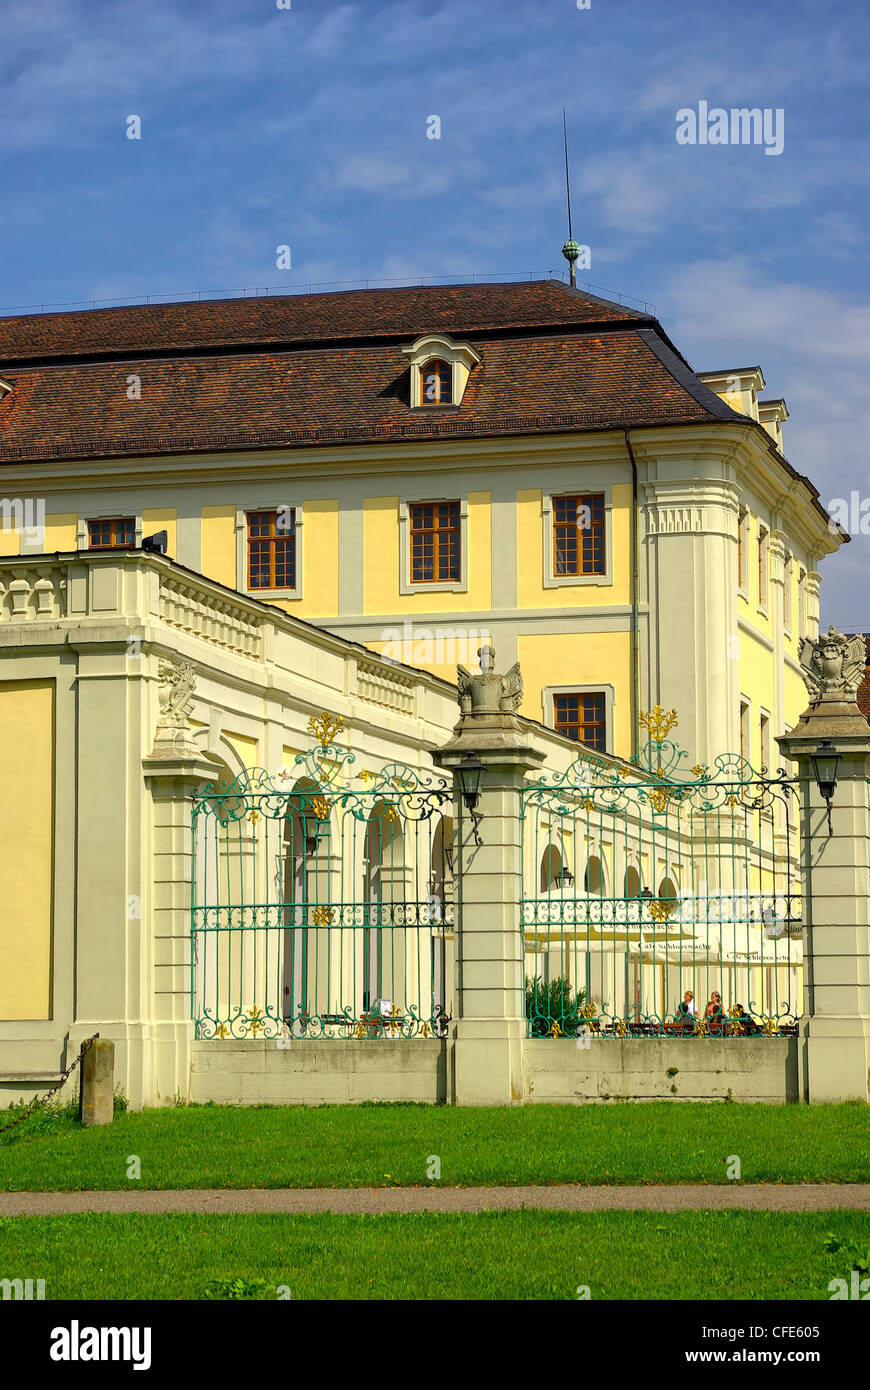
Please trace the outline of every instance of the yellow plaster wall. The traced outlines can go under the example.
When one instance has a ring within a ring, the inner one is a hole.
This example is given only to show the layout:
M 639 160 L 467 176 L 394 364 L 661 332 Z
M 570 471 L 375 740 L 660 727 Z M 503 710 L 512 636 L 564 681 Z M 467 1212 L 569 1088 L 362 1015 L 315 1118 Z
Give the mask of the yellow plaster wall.
M 760 743 L 760 716 L 762 708 L 769 713 L 771 720 L 771 754 L 775 752 L 774 736 L 781 731 L 776 728 L 776 710 L 774 698 L 774 654 L 760 642 L 744 631 L 740 633 L 739 686 L 740 695 L 750 700 L 750 749 L 744 748 L 744 754 L 755 767 L 760 767 L 762 761 Z
M 150 508 L 142 510 L 142 532 L 144 537 L 163 530 L 167 530 L 168 555 L 172 558 L 177 558 L 177 508 Z
M 76 514 L 55 514 L 46 516 L 44 549 L 46 553 L 69 551 L 75 551 L 77 547 L 77 524 L 78 518 Z
M 51 1013 L 52 913 L 54 810 L 54 680 L 0 682 L 0 804 L 15 811 L 7 815 L 0 843 L 0 1020 L 50 1019 Z
M 719 390 L 714 393 L 726 404 L 737 413 L 744 414 L 745 410 L 742 392 L 738 391 L 734 392 L 730 392 L 723 390 Z
M 543 723 L 542 693 L 545 686 L 597 686 L 612 685 L 614 689 L 614 749 L 607 749 L 627 758 L 631 752 L 630 695 L 631 683 L 630 636 L 628 632 L 588 633 L 579 634 L 521 635 L 518 639 L 518 654 L 524 682 L 524 697 L 519 713 Z
M 522 608 L 599 606 L 603 604 L 630 604 L 630 577 L 629 570 L 632 491 L 630 484 L 614 484 L 612 488 L 612 554 L 610 558 L 613 583 L 564 584 L 554 588 L 544 588 L 544 527 L 542 517 L 543 494 L 541 489 L 519 489 L 517 497 L 518 606 Z
M 236 588 L 236 545 L 235 530 L 236 508 L 231 504 L 203 506 L 201 516 L 201 556 L 202 574 L 229 587 Z
M 224 736 L 239 755 L 247 769 L 259 766 L 258 753 L 259 744 L 257 739 L 231 732 L 225 732 Z
M 797 722 L 809 703 L 809 693 L 803 678 L 787 666 L 784 673 L 784 718 L 786 730 L 792 729 Z M 784 731 L 777 730 L 774 732 L 779 733 Z

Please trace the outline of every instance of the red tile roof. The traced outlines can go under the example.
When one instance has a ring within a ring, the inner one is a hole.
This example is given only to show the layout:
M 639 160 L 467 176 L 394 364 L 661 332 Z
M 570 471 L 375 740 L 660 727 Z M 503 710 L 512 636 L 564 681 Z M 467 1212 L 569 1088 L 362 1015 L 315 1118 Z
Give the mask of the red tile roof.
M 0 319 L 0 368 L 15 389 L 0 403 L 0 460 L 75 459 L 400 439 L 429 439 L 605 429 L 739 418 L 696 378 L 653 318 L 547 281 L 507 285 L 472 285 L 174 304 Z M 423 333 L 442 331 L 455 339 L 472 338 L 482 361 L 473 369 L 460 407 L 411 411 L 407 363 L 401 349 Z M 141 378 L 141 399 L 127 397 L 128 376 Z
M 727 422 L 764 428 L 731 410 L 697 378 L 653 317 L 566 287 L 557 280 L 508 284 L 442 286 L 155 305 L 0 319 L 0 373 L 14 388 L 0 400 L 0 462 L 91 459 L 310 446 L 319 444 L 577 432 L 657 425 Z M 482 361 L 472 370 L 461 406 L 412 411 L 409 403 L 408 364 L 400 349 L 425 333 L 472 340 Z M 815 509 L 827 520 L 815 489 L 783 460 L 786 471 L 806 484 Z M 141 399 L 127 399 L 128 376 L 141 379 Z
M 710 413 L 687 393 L 635 333 L 597 337 L 511 340 L 503 339 L 476 345 L 483 361 L 472 372 L 461 406 L 412 412 L 408 404 L 408 366 L 399 346 L 315 350 L 174 360 L 143 360 L 21 369 L 11 373 L 15 388 L 0 407 L 0 455 L 3 459 L 53 457 L 71 458 L 323 443 L 340 440 L 488 435 L 621 427 L 627 424 L 709 421 Z M 133 374 L 141 379 L 141 399 L 127 399 L 127 380 Z
M 569 289 L 556 280 L 509 284 L 424 287 L 165 304 L 0 318 L 0 365 L 39 359 L 156 351 L 161 353 L 208 348 L 305 344 L 342 340 L 368 340 L 391 337 L 411 340 L 426 333 L 446 332 L 453 336 L 504 330 L 654 320 L 633 310 Z

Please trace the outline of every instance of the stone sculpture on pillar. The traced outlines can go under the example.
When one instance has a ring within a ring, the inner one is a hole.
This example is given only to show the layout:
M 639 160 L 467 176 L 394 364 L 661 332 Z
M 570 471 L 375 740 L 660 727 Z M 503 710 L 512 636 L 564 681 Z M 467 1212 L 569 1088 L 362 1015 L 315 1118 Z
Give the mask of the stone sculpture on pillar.
M 830 625 L 827 632 L 814 639 L 805 636 L 799 648 L 802 673 L 810 695 L 810 704 L 789 736 L 790 741 L 808 740 L 806 746 L 819 739 L 849 736 L 867 737 L 867 721 L 857 705 L 857 693 L 866 669 L 865 642 L 863 636 L 846 636 Z M 797 742 L 795 748 L 802 746 Z
M 481 674 L 475 677 L 462 665 L 457 665 L 460 710 L 462 714 L 515 713 L 522 701 L 523 685 L 519 662 L 515 663 L 505 676 L 494 672 L 495 649 L 490 645 L 486 645 L 478 650 Z
M 495 651 L 493 645 L 484 645 L 478 652 L 481 674 L 474 675 L 461 665 L 457 665 L 458 700 L 461 716 L 454 730 L 454 735 L 442 751 L 463 752 L 524 746 L 527 741 L 522 724 L 516 713 L 523 698 L 523 682 L 518 661 L 503 675 L 494 671 Z
M 177 663 L 161 658 L 158 667 L 160 713 L 151 757 L 172 758 L 201 757 L 201 750 L 193 741 L 188 721 L 196 682 L 195 668 L 188 662 Z
M 816 640 L 807 637 L 803 638 L 800 649 L 800 660 L 805 681 L 810 691 L 813 703 L 832 701 L 854 703 L 865 672 L 866 661 L 864 637 L 860 636 L 847 637 L 832 626 Z

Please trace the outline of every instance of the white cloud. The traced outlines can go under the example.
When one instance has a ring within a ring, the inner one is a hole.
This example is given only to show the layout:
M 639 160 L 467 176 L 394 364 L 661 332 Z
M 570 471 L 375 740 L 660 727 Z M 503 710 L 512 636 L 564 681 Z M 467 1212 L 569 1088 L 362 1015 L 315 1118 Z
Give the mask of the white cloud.
M 799 283 L 777 284 L 743 258 L 720 261 L 698 261 L 668 274 L 659 307 L 669 332 L 698 370 L 761 363 L 768 384 L 764 395 L 785 397 L 791 416 L 782 429 L 788 460 L 818 488 L 823 505 L 834 497 L 848 498 L 855 488 L 862 498 L 870 497 L 870 397 L 866 386 L 870 369 L 870 301 Z M 870 537 L 857 536 L 823 565 L 823 614 L 828 620 L 870 627 L 870 601 L 867 577 L 870 566 Z

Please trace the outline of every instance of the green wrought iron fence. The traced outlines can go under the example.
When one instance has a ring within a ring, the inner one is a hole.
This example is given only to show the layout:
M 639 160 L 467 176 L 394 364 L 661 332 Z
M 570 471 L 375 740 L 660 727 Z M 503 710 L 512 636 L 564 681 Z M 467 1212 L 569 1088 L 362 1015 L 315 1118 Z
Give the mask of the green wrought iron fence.
M 617 1037 L 653 1035 L 766 1036 L 795 1031 L 803 994 L 802 892 L 799 847 L 799 783 L 782 772 L 755 771 L 741 755 L 718 756 L 711 767 L 680 768 L 687 755 L 665 737 L 672 725 L 660 709 L 647 717 L 653 736 L 634 764 L 620 764 L 585 752 L 564 773 L 530 783 L 522 793 L 523 863 L 521 922 L 526 970 L 526 1009 L 529 1035 L 573 1036 L 589 1033 Z
M 351 1038 L 432 1037 L 444 1035 L 453 997 L 452 790 L 442 778 L 425 778 L 395 762 L 378 773 L 352 773 L 353 754 L 326 745 L 296 757 L 296 768 L 273 777 L 259 768 L 242 773 L 231 785 L 208 786 L 193 805 L 192 1010 L 197 1038 Z

